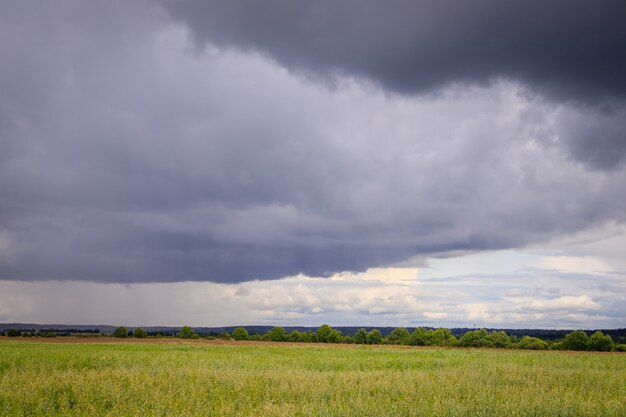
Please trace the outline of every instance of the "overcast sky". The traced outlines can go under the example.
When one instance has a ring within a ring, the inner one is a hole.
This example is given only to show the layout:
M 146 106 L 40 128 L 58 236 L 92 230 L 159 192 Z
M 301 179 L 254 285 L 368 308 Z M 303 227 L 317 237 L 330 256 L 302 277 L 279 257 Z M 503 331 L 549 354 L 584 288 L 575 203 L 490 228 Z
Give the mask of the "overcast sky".
M 388 1 L 227 1 L 184 0 L 0 2 L 0 322 L 154 325 L 318 324 L 419 325 L 514 327 L 626 327 L 626 53 L 626 4 L 622 0 L 521 2 L 512 0 Z

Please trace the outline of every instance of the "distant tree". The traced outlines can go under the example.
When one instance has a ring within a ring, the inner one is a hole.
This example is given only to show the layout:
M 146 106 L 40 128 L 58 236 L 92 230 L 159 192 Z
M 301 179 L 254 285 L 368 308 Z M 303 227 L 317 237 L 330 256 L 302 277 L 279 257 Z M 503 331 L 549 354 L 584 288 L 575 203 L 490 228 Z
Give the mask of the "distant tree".
M 548 343 L 548 350 L 563 350 L 562 343 L 558 341 L 553 341 Z
M 287 340 L 286 334 L 284 328 L 282 327 L 275 327 L 266 333 L 267 340 L 278 342 L 283 342 Z
M 459 345 L 465 347 L 488 347 L 493 346 L 493 342 L 488 339 L 489 333 L 484 329 L 477 329 L 479 330 L 469 331 L 462 336 L 459 340 Z
M 182 339 L 190 339 L 197 338 L 198 336 L 190 326 L 183 326 L 179 332 L 178 337 Z
M 318 342 L 325 343 L 329 343 L 332 336 L 333 330 L 328 324 L 324 324 L 318 328 L 316 333 Z
M 443 346 L 448 346 L 453 345 L 457 341 L 453 342 L 450 340 L 454 337 L 449 329 L 439 328 L 435 330 L 430 330 L 426 332 L 425 336 L 426 344 L 428 345 Z
M 361 328 L 362 329 L 358 329 L 353 338 L 354 343 L 359 344 L 366 344 L 367 342 L 367 333 L 365 329 Z
M 133 331 L 133 337 L 138 338 L 146 338 L 147 336 L 147 334 L 142 328 L 138 327 Z
M 436 343 L 436 337 L 434 333 L 434 330 L 430 329 L 427 330 L 426 329 L 424 334 L 425 340 L 425 345 L 429 346 L 437 344 Z
M 336 329 L 332 329 L 333 331 L 331 336 L 330 343 L 340 343 L 347 342 L 347 341 L 341 331 Z
M 391 333 L 389 337 L 389 339 L 390 343 L 394 344 L 398 344 L 402 345 L 411 343 L 410 342 L 410 335 L 407 329 L 405 328 L 395 328 Z
M 248 331 L 244 328 L 242 327 L 238 327 L 233 331 L 232 336 L 235 340 L 247 340 L 249 336 L 249 335 Z
M 17 337 L 21 335 L 21 332 L 15 329 L 7 329 L 6 331 L 6 335 L 9 337 Z
M 620 352 L 626 352 L 626 344 L 615 344 L 613 347 L 613 351 Z
M 598 330 L 589 337 L 588 344 L 588 349 L 592 351 L 611 351 L 613 346 L 613 341 L 610 335 L 607 335 Z
M 113 331 L 112 336 L 116 338 L 126 338 L 128 335 L 128 331 L 126 327 L 122 326 L 118 327 Z
M 511 341 L 509 337 L 506 332 L 502 331 L 495 331 L 490 333 L 487 338 L 491 342 L 493 346 L 501 348 L 510 347 Z
M 451 335 L 449 338 L 445 339 L 445 340 L 442 345 L 442 346 L 447 347 L 455 347 L 459 345 L 459 341 L 458 340 L 455 336 Z
M 340 331 L 334 329 L 327 324 L 324 324 L 318 328 L 316 334 L 318 342 L 323 343 L 338 343 L 342 341 L 342 335 Z
M 576 330 L 566 335 L 561 343 L 564 350 L 574 350 L 576 351 L 587 350 L 588 346 L 589 338 L 585 332 L 581 330 Z
M 515 346 L 520 349 L 535 350 L 543 350 L 548 348 L 548 344 L 544 341 L 538 338 L 533 337 L 529 336 L 524 336 Z
M 383 340 L 382 336 L 379 330 L 375 329 L 372 329 L 367 335 L 367 343 L 370 344 L 380 344 L 384 341 Z
M 300 338 L 300 332 L 297 330 L 292 330 L 287 336 L 287 341 L 292 342 L 298 342 Z
M 415 329 L 411 335 L 410 338 L 410 344 L 413 345 L 420 346 L 424 346 L 426 345 L 427 333 L 426 329 L 420 327 L 416 329 Z

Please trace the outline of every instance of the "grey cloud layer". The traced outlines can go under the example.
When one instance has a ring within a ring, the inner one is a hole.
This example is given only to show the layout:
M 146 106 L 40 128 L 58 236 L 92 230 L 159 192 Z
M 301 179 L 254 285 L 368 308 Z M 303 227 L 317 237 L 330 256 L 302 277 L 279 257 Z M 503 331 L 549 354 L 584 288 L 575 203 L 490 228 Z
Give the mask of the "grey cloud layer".
M 619 108 L 604 112 L 545 101 L 515 83 L 501 82 L 479 87 L 449 87 L 435 96 L 418 97 L 386 94 L 343 78 L 332 91 L 294 76 L 261 56 L 209 48 L 199 53 L 189 45 L 186 32 L 150 2 L 116 3 L 108 7 L 69 2 L 32 7 L 26 2 L 3 4 L 0 23 L 0 91 L 0 270 L 0 279 L 34 280 L 71 279 L 110 282 L 205 280 L 227 282 L 277 278 L 302 272 L 314 276 L 396 263 L 417 255 L 523 246 L 625 218 L 626 175 L 620 154 L 601 148 L 596 154 L 584 153 L 584 127 L 595 133 L 609 129 L 617 144 L 625 112 Z

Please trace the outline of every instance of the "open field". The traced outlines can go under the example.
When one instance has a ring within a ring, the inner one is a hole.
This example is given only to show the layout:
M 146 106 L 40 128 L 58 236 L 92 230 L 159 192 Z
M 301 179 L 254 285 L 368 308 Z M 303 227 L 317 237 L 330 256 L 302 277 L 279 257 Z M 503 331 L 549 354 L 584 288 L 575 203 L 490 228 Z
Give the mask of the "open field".
M 201 415 L 290 416 L 294 415 L 347 416 L 496 416 L 626 416 L 626 354 L 610 354 L 481 350 L 347 346 L 341 349 L 326 345 L 281 345 L 197 341 L 180 343 L 122 342 L 98 339 L 82 339 L 88 343 L 11 340 L 0 338 L 0 415 Z

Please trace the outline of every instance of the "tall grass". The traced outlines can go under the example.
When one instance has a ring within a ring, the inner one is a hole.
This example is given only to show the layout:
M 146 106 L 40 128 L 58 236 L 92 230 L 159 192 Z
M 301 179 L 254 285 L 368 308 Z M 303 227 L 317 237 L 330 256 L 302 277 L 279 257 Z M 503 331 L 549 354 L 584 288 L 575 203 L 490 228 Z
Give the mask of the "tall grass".
M 0 342 L 0 415 L 109 415 L 324 416 L 626 416 L 626 354 L 606 354 L 446 349 L 402 349 L 365 347 L 343 348 L 315 346 L 277 346 L 126 343 L 56 343 L 4 341 Z

